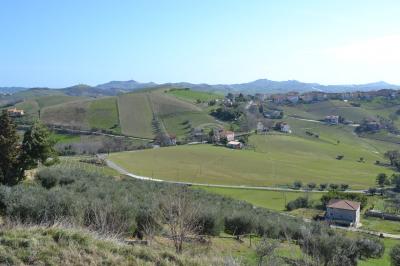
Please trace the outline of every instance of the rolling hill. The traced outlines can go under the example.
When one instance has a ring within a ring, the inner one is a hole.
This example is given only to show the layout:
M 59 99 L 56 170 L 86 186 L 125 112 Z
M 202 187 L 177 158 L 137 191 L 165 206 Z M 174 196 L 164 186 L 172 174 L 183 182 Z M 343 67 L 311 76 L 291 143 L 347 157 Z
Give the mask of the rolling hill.
M 208 114 L 207 103 L 198 104 L 187 95 L 183 98 L 166 92 L 162 89 L 149 89 L 131 93 L 120 94 L 115 96 L 97 98 L 82 96 L 71 96 L 59 91 L 54 91 L 54 94 L 49 94 L 52 90 L 29 91 L 21 92 L 26 97 L 13 106 L 22 109 L 26 112 L 25 122 L 37 119 L 40 111 L 42 121 L 50 125 L 56 125 L 71 128 L 87 130 L 104 130 L 115 133 L 144 138 L 155 138 L 153 120 L 154 116 L 160 121 L 166 133 L 176 135 L 180 138 L 185 138 L 191 131 L 187 130 L 185 122 L 189 121 L 192 127 L 204 127 L 222 126 L 215 119 Z M 191 92 L 196 98 L 209 99 L 221 97 L 221 95 L 203 92 Z M 86 90 L 86 86 L 79 88 Z
M 251 82 L 232 84 L 210 84 L 202 83 L 198 84 L 187 82 L 163 83 L 160 84 L 152 82 L 141 83 L 134 80 L 122 81 L 112 81 L 94 86 L 82 84 L 60 89 L 56 89 L 64 93 L 73 96 L 87 96 L 91 97 L 106 96 L 115 96 L 122 93 L 150 88 L 189 88 L 193 90 L 220 92 L 224 93 L 231 92 L 240 92 L 248 94 L 261 93 L 284 93 L 292 91 L 303 92 L 313 91 L 334 92 L 369 91 L 383 89 L 400 89 L 399 85 L 390 84 L 382 81 L 364 84 L 330 85 L 322 85 L 318 83 L 308 83 L 295 80 L 279 81 L 275 81 L 267 79 L 259 79 Z M 5 87 L 0 89 L 0 94 L 9 93 L 16 93 L 24 91 L 29 91 L 32 89 L 24 88 Z

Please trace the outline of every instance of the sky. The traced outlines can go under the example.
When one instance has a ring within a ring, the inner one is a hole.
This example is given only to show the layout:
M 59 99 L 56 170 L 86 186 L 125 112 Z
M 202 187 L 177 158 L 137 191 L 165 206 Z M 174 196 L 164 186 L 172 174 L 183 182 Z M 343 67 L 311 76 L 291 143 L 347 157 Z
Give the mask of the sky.
M 186 82 L 219 84 L 247 82 L 262 78 L 274 80 L 296 80 L 326 84 L 350 84 L 374 82 L 382 80 L 400 85 L 400 1 L 337 0 L 333 1 L 247 0 L 166 0 L 162 1 L 148 0 L 139 1 L 131 0 L 67 0 L 61 1 L 47 0 L 0 0 L 0 86 L 23 86 L 28 87 L 43 86 L 57 88 L 80 84 L 98 85 L 112 80 L 136 80 L 142 82 Z

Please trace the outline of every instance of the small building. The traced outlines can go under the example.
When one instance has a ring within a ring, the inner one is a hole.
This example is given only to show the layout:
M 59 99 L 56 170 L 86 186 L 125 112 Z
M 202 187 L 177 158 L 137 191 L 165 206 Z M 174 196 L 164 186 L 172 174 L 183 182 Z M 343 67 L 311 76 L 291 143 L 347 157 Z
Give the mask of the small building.
M 241 149 L 243 148 L 243 144 L 241 142 L 237 141 L 230 141 L 227 143 L 227 147 L 229 148 L 236 149 Z
M 14 117 L 20 117 L 24 115 L 24 110 L 20 109 L 12 108 L 13 109 L 8 109 L 7 112 L 9 116 Z
M 327 208 L 325 218 L 329 222 L 335 224 L 341 225 L 358 227 L 360 224 L 360 203 L 358 202 L 347 200 L 334 199 L 330 201 L 326 207 Z
M 258 122 L 257 124 L 257 128 L 256 131 L 257 129 L 257 134 L 265 134 L 268 130 L 264 125 L 262 122 Z
M 169 137 L 169 145 L 177 145 L 177 139 L 176 135 L 170 134 Z
M 228 142 L 236 140 L 235 139 L 235 133 L 232 131 L 224 131 L 223 134 L 224 138 L 225 136 Z
M 289 124 L 285 122 L 280 122 L 278 126 L 280 131 L 286 133 L 292 133 L 291 129 Z
M 338 125 L 339 123 L 339 116 L 335 115 L 330 115 L 325 117 L 325 122 L 327 122 L 329 124 L 334 125 Z

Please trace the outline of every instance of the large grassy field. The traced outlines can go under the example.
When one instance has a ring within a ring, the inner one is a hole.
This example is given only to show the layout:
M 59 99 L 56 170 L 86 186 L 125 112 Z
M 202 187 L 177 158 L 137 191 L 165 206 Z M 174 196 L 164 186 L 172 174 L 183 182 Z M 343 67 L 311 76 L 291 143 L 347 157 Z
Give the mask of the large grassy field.
M 282 186 L 289 185 L 298 179 L 304 183 L 313 182 L 318 183 L 345 183 L 356 189 L 374 186 L 376 175 L 381 172 L 392 173 L 389 169 L 375 165 L 375 160 L 383 160 L 382 156 L 373 147 L 367 146 L 352 145 L 343 143 L 337 144 L 294 136 L 280 135 L 269 135 L 265 136 L 252 136 L 249 142 L 255 146 L 255 150 L 232 150 L 222 147 L 215 147 L 210 145 L 188 146 L 181 146 L 135 152 L 116 153 L 111 155 L 111 159 L 133 173 L 148 176 L 153 176 L 161 179 L 218 184 L 250 185 L 259 186 Z M 335 159 L 338 154 L 345 155 L 342 160 Z M 365 162 L 358 162 L 360 156 L 364 158 Z
M 176 97 L 180 99 L 195 103 L 199 100 L 203 102 L 209 101 L 215 99 L 222 99 L 224 96 L 222 94 L 218 94 L 211 92 L 197 91 L 185 89 L 171 89 L 173 90 L 168 90 L 167 93 Z
M 90 101 L 81 100 L 83 101 L 64 103 L 66 104 L 61 104 L 48 107 L 42 110 L 41 121 L 42 119 L 45 123 L 70 127 L 78 127 L 82 129 L 89 129 L 90 127 L 88 120 L 88 112 Z
M 329 101 L 324 101 L 316 103 L 310 104 L 300 104 L 295 106 L 289 107 L 283 107 L 286 114 L 291 115 L 295 115 L 311 119 L 322 119 L 326 116 L 331 115 L 338 115 L 342 116 L 347 119 L 352 121 L 359 122 L 365 118 L 376 118 L 376 112 L 362 107 L 353 107 L 350 103 L 342 101 L 336 100 L 331 100 Z

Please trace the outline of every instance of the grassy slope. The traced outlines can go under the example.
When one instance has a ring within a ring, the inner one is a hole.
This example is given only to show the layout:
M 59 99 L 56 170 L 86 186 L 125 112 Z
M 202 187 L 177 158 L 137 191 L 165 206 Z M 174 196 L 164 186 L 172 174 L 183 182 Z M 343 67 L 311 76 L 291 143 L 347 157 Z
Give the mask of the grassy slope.
M 184 121 L 189 121 L 192 127 L 192 128 L 201 127 L 201 128 L 209 126 L 214 127 L 223 127 L 216 123 L 214 118 L 207 114 L 203 112 L 186 112 L 184 113 L 176 114 L 165 116 L 162 118 L 168 132 L 174 134 L 178 136 L 182 136 L 186 135 L 190 133 L 190 127 Z
M 300 104 L 295 106 L 289 107 L 283 107 L 286 114 L 291 115 L 297 115 L 305 118 L 312 119 L 322 119 L 328 115 L 340 115 L 351 121 L 360 122 L 362 119 L 370 117 L 372 118 L 376 117 L 376 113 L 372 110 L 367 109 L 362 107 L 354 107 L 348 103 L 342 101 L 336 100 L 331 100 L 329 101 L 324 101 L 311 104 Z
M 80 100 L 84 99 L 82 97 L 78 97 L 63 95 L 51 95 L 53 96 L 48 96 L 40 97 L 35 99 L 41 109 L 46 107 L 74 101 Z
M 254 253 L 247 245 L 235 244 L 233 240 L 218 240 L 210 250 L 208 247 L 197 247 L 192 253 L 189 248 L 181 255 L 176 255 L 173 251 L 171 247 L 163 243 L 154 243 L 151 247 L 138 245 L 133 246 L 124 244 L 111 239 L 100 239 L 88 232 L 75 229 L 32 227 L 16 227 L 18 228 L 4 229 L 0 231 L 0 241 L 2 244 L 0 250 L 0 263 L 7 265 L 30 265 L 34 264 L 55 265 L 159 265 L 161 261 L 163 265 L 221 265 L 225 262 L 222 253 L 230 253 L 228 248 L 232 248 L 231 254 L 238 256 L 246 255 L 248 256 Z M 221 253 L 214 252 L 215 250 L 222 251 Z
M 190 128 L 184 124 L 185 121 L 189 121 L 192 128 L 217 127 L 222 127 L 215 120 L 215 119 L 208 114 L 208 110 L 201 106 L 193 105 L 196 101 L 197 97 L 204 100 L 217 98 L 221 96 L 213 93 L 181 90 L 174 91 L 170 91 L 167 93 L 163 93 L 160 91 L 151 93 L 151 99 L 156 113 L 162 120 L 168 133 L 177 135 L 179 137 L 183 137 L 190 133 Z
M 71 102 L 48 107 L 42 110 L 41 118 L 45 123 L 66 126 L 70 126 L 79 127 L 83 129 L 89 129 L 90 127 L 87 117 L 90 103 L 89 101 L 79 101 L 77 102 Z
M 146 94 L 147 93 L 132 93 L 128 94 L 123 94 L 118 97 L 119 116 L 121 127 L 122 133 L 128 135 L 151 138 L 154 136 L 153 132 L 153 128 L 151 123 L 153 117 L 150 103 Z
M 92 128 L 111 129 L 119 133 L 121 131 L 119 124 L 118 111 L 117 100 L 114 96 L 109 98 L 105 98 L 90 102 L 88 113 L 88 122 Z
M 215 99 L 222 99 L 224 95 L 210 92 L 198 91 L 190 90 L 179 89 L 175 90 L 169 90 L 167 93 L 176 97 L 177 98 L 188 101 L 194 103 L 198 100 L 203 101 L 209 101 Z

